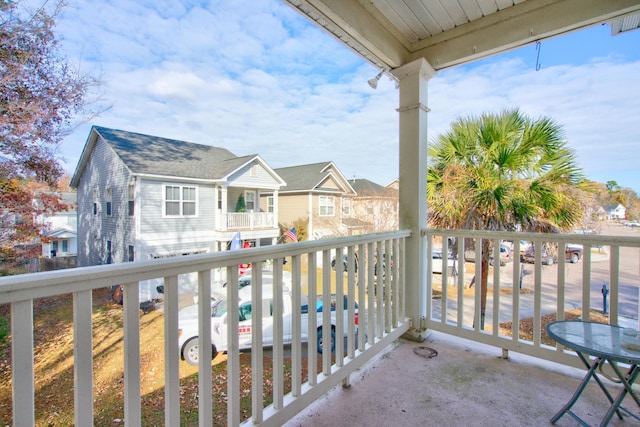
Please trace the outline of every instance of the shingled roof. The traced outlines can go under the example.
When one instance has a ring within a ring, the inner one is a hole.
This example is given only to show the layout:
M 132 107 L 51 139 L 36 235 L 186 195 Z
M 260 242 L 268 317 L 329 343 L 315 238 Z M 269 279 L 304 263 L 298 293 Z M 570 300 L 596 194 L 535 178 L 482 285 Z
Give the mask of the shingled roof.
M 72 185 L 76 184 L 87 162 L 98 137 L 105 141 L 133 174 L 182 177 L 186 178 L 212 180 L 221 179 L 258 156 L 257 154 L 238 157 L 226 149 L 212 146 L 154 136 L 97 126 L 93 126 L 73 178 Z
M 94 129 L 98 134 L 114 151 L 134 174 L 143 174 L 175 176 L 204 179 L 216 179 L 221 178 L 233 171 L 256 155 L 238 157 L 229 151 L 222 148 L 119 130 L 95 126 Z
M 283 188 L 279 192 L 292 192 L 322 190 L 337 192 L 354 192 L 348 182 L 334 164 L 330 161 L 324 162 L 311 164 L 294 166 L 275 169 L 276 173 L 288 184 Z M 331 188 L 323 188 L 322 184 L 332 175 L 338 183 L 342 183 L 345 187 L 342 191 Z

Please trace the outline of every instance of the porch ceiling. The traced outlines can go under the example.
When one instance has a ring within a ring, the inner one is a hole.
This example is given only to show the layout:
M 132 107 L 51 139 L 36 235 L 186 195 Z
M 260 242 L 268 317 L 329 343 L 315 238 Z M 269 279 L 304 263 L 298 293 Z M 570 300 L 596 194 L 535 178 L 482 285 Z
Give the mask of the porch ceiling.
M 600 23 L 615 23 L 622 28 L 627 27 L 621 19 L 640 12 L 640 0 L 413 0 L 283 0 L 377 67 L 388 71 L 423 57 L 437 70 L 469 62 Z

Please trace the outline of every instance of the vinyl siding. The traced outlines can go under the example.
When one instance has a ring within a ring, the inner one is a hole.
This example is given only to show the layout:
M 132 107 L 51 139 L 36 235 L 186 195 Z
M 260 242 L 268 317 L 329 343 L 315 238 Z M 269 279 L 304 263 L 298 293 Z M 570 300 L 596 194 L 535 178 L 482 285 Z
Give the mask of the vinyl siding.
M 135 243 L 135 227 L 134 218 L 128 215 L 128 186 L 132 175 L 107 144 L 99 138 L 90 156 L 90 160 L 80 180 L 77 193 L 78 201 L 78 266 L 87 266 L 107 263 L 106 242 L 112 241 L 111 259 L 113 263 L 124 262 L 128 259 L 127 246 Z M 106 216 L 107 188 L 111 188 L 112 216 Z M 93 215 L 94 189 L 98 189 L 98 204 L 97 215 Z
M 211 185 L 193 184 L 151 180 L 146 179 L 139 182 L 140 190 L 140 241 L 144 242 L 140 248 L 142 257 L 149 258 L 150 254 L 163 254 L 190 250 L 206 247 L 213 251 L 213 242 L 216 237 L 215 229 L 214 202 L 215 187 Z M 166 185 L 196 187 L 197 203 L 195 216 L 178 216 L 172 217 L 164 216 L 164 201 L 163 192 Z
M 279 207 L 278 212 L 278 220 L 280 224 L 291 225 L 295 220 L 302 219 L 308 219 L 309 215 L 308 208 L 308 194 L 296 195 L 284 195 L 280 194 L 278 198 L 278 203 Z
M 266 189 L 271 190 L 279 188 L 279 185 L 271 174 L 258 162 L 252 162 L 233 174 L 228 178 L 229 186 L 259 189 Z M 255 165 L 255 175 L 251 176 L 251 170 Z

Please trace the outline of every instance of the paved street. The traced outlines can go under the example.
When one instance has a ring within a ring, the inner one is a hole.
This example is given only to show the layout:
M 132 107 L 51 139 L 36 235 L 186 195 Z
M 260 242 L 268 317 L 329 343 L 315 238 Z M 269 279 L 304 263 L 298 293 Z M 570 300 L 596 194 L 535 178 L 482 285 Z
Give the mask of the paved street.
M 638 294 L 640 286 L 640 250 L 636 248 L 622 248 L 620 255 L 620 296 L 619 303 L 620 323 L 629 323 L 629 326 L 638 327 Z M 602 311 L 604 302 L 602 291 L 604 283 L 610 289 L 610 280 L 609 247 L 602 250 L 594 249 L 592 253 L 590 282 L 591 292 L 591 308 Z M 579 308 L 582 303 L 583 260 L 575 264 L 565 263 L 565 293 L 566 309 Z M 556 311 L 558 265 L 542 266 L 542 313 Z M 533 264 L 522 263 L 524 271 L 520 296 L 520 318 L 529 317 L 533 314 L 534 294 L 534 269 Z M 503 290 L 501 297 L 500 321 L 511 321 L 512 299 L 508 294 L 513 288 L 513 263 L 509 263 L 500 268 L 500 285 Z M 640 236 L 640 229 L 627 227 L 617 224 L 603 224 L 600 235 Z M 465 323 L 473 324 L 473 293 L 468 290 L 465 293 Z M 450 295 L 447 303 L 448 319 L 456 321 L 457 300 Z M 468 265 L 464 279 L 467 287 L 474 273 L 473 264 Z M 440 317 L 441 300 L 434 300 L 433 310 L 435 317 Z M 487 302 L 487 316 L 491 316 L 493 302 L 490 295 Z M 493 272 L 491 269 L 489 279 L 491 287 L 493 279 Z M 440 280 L 440 275 L 436 274 L 434 280 Z M 607 298 L 607 311 L 609 311 L 609 298 Z M 454 280 L 449 279 L 450 288 Z

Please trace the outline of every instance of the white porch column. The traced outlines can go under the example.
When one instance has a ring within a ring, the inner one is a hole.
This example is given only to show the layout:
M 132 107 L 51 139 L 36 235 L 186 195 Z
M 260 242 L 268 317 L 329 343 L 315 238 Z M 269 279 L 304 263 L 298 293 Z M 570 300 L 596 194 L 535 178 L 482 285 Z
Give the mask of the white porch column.
M 222 201 L 220 213 L 220 228 L 218 229 L 225 231 L 227 230 L 227 189 L 226 185 L 223 185 L 221 189 L 221 201 Z
M 275 189 L 273 193 L 273 226 L 278 229 L 278 222 L 279 214 L 278 216 L 279 208 L 278 198 L 279 196 L 279 190 Z
M 391 71 L 400 81 L 399 111 L 399 228 L 411 230 L 413 236 L 406 240 L 406 279 L 405 314 L 413 320 L 413 328 L 407 332 L 406 337 L 420 342 L 426 338 L 426 329 L 423 320 L 426 316 L 426 241 L 421 235 L 421 229 L 426 228 L 427 210 L 426 201 L 427 141 L 427 81 L 437 73 L 425 59 L 420 59 Z

